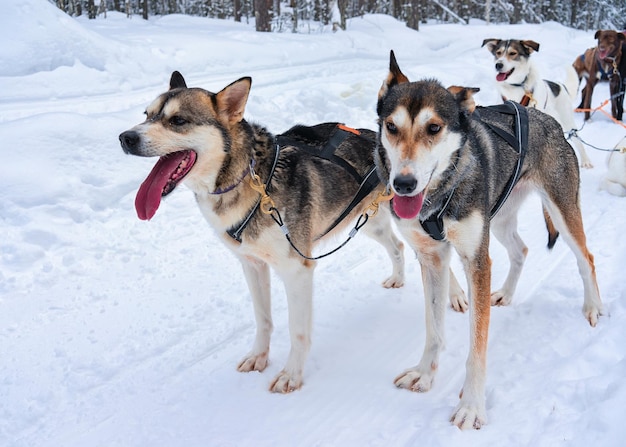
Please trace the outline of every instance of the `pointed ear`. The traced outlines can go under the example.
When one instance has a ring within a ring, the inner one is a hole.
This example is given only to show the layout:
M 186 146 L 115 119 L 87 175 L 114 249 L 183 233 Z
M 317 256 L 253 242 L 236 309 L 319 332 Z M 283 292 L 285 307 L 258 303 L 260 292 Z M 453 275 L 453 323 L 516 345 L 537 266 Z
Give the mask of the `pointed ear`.
M 461 109 L 471 114 L 475 110 L 476 106 L 473 95 L 481 90 L 478 88 L 468 87 L 454 86 L 450 86 L 447 90 L 454 96 L 456 101 Z
M 539 51 L 540 44 L 534 41 L 530 40 L 522 40 L 520 43 L 526 48 L 529 54 L 530 54 L 534 51 Z
M 249 77 L 244 77 L 227 86 L 216 95 L 217 106 L 219 115 L 226 118 L 230 125 L 242 121 L 251 85 L 252 79 Z
M 387 77 L 383 83 L 379 91 L 378 98 L 380 99 L 387 94 L 390 88 L 398 84 L 407 83 L 410 81 L 401 71 L 396 60 L 393 50 L 390 50 L 390 60 L 389 73 Z
M 171 76 L 170 81 L 170 91 L 171 89 L 180 88 L 187 88 L 186 82 L 185 81 L 181 73 L 177 71 L 174 71 Z
M 490 39 L 485 39 L 482 44 L 481 47 L 487 46 L 488 51 L 492 52 L 493 54 L 494 49 L 498 46 L 501 41 L 501 39 L 489 38 Z

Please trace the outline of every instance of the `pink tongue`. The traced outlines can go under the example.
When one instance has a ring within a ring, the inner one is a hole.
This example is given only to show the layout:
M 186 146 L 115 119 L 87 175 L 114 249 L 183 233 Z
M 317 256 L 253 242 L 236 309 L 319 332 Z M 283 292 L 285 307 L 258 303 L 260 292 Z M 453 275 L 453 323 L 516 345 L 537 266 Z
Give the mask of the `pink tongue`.
M 416 217 L 421 209 L 423 202 L 423 198 L 424 194 L 423 192 L 413 197 L 395 195 L 392 201 L 393 208 L 395 213 L 401 218 L 406 219 L 411 219 Z
M 506 80 L 508 74 L 506 73 L 498 73 L 496 77 L 496 80 L 500 82 Z
M 181 151 L 161 157 L 153 168 L 148 176 L 141 185 L 137 193 L 135 201 L 135 206 L 139 219 L 144 220 L 148 220 L 152 218 L 156 212 L 160 204 L 163 191 L 168 182 L 171 175 L 175 172 L 179 165 L 187 155 L 187 152 Z

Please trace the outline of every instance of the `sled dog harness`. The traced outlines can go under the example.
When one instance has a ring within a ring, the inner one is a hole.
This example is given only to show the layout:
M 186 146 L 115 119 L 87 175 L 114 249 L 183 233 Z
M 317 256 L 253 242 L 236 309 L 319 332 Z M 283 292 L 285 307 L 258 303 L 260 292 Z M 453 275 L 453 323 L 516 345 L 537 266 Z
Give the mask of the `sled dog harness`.
M 351 135 L 355 135 L 365 139 L 358 130 L 350 128 L 342 124 L 338 124 L 335 128 L 325 145 L 321 148 L 307 144 L 292 137 L 284 135 L 275 136 L 275 154 L 273 164 L 263 189 L 267 190 L 274 173 L 278 160 L 281 148 L 286 147 L 292 147 L 303 150 L 312 155 L 331 162 L 340 167 L 359 184 L 359 188 L 352 200 L 335 220 L 317 239 L 323 237 L 335 228 L 365 197 L 371 193 L 380 182 L 375 165 L 371 166 L 364 175 L 360 175 L 358 171 L 344 159 L 335 154 L 335 150 Z M 226 231 L 236 241 L 241 242 L 241 235 L 258 209 L 262 206 L 263 197 L 261 197 L 244 220 L 234 227 Z M 253 162 L 250 166 L 250 173 L 254 175 Z M 282 223 L 282 218 L 279 223 L 283 231 L 287 231 Z M 365 222 L 354 227 L 357 231 Z M 301 253 L 294 247 L 303 257 Z
M 490 220 L 494 217 L 501 208 L 507 199 L 520 178 L 521 170 L 527 149 L 528 143 L 528 133 L 529 129 L 528 120 L 528 113 L 525 107 L 513 101 L 506 101 L 505 104 L 486 107 L 484 108 L 508 115 L 514 116 L 513 126 L 514 134 L 511 134 L 503 129 L 489 123 L 481 120 L 478 107 L 473 114 L 473 118 L 479 120 L 484 124 L 493 132 L 503 139 L 517 152 L 518 156 L 517 164 L 515 170 L 509 179 L 502 193 L 490 211 Z M 448 197 L 443 207 L 439 212 L 432 215 L 425 220 L 420 222 L 424 230 L 435 240 L 444 240 L 444 229 L 442 217 L 455 191 L 453 190 Z

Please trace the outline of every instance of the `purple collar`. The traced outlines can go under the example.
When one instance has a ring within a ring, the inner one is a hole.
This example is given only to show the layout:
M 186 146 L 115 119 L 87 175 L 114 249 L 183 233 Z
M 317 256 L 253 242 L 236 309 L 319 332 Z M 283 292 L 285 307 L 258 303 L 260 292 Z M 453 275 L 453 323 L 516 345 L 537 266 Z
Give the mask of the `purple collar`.
M 250 172 L 254 167 L 256 162 L 253 158 L 249 165 L 243 172 L 239 179 L 233 184 L 225 188 L 219 188 L 213 192 L 209 192 L 209 194 L 216 195 L 220 195 L 228 192 L 232 190 L 240 184 L 243 180 Z

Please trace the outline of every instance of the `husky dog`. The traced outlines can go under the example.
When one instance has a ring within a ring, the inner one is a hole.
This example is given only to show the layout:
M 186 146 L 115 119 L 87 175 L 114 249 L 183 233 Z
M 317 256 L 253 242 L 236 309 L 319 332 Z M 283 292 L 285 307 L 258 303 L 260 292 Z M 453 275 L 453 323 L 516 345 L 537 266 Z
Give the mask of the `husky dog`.
M 538 191 L 543 203 L 549 235 L 549 247 L 553 246 L 560 232 L 576 256 L 584 287 L 583 314 L 592 326 L 596 325 L 602 310 L 592 254 L 587 249 L 579 201 L 579 169 L 574 151 L 564 138 L 561 127 L 554 119 L 536 109 L 528 109 L 511 101 L 499 106 L 475 107 L 472 96 L 478 89 L 454 88 L 447 90 L 434 80 L 411 82 L 401 71 L 391 51 L 390 71 L 379 92 L 377 111 L 379 119 L 379 141 L 375 155 L 380 177 L 395 194 L 390 203 L 401 233 L 416 253 L 421 265 L 426 307 L 426 338 L 424 351 L 420 362 L 397 377 L 394 383 L 399 387 L 423 393 L 431 388 L 444 344 L 445 298 L 448 294 L 451 247 L 460 255 L 468 282 L 470 301 L 470 346 L 465 380 L 458 405 L 452 416 L 453 423 L 461 428 L 480 428 L 486 421 L 485 397 L 486 361 L 490 305 L 510 303 L 520 274 L 527 250 L 517 231 L 517 212 L 524 198 L 533 190 Z M 511 265 L 508 275 L 501 289 L 491 294 L 491 261 L 489 257 L 489 229 L 507 249 Z M 521 129 L 512 135 L 512 129 Z
M 597 46 L 586 49 L 583 54 L 578 56 L 573 63 L 573 67 L 577 73 L 580 82 L 582 78 L 586 78 L 586 84 L 582 91 L 582 98 L 579 108 L 585 109 L 585 120 L 589 119 L 593 91 L 597 82 L 601 80 L 608 80 L 611 97 L 612 116 L 618 120 L 622 120 L 624 93 L 626 87 L 624 83 L 626 76 L 626 65 L 624 53 L 626 49 L 626 37 L 624 33 L 613 30 L 597 30 L 593 38 L 597 40 Z
M 557 120 L 565 132 L 570 135 L 570 139 L 578 152 L 582 167 L 589 168 L 593 166 L 585 151 L 583 144 L 576 134 L 576 128 L 572 103 L 577 94 L 578 80 L 575 72 L 572 67 L 568 67 L 566 84 L 541 79 L 538 70 L 529 57 L 532 53 L 539 50 L 539 44 L 531 40 L 504 40 L 491 38 L 484 40 L 482 44 L 493 54 L 495 62 L 497 87 L 503 99 L 515 101 L 525 106 L 536 108 L 550 115 Z
M 244 111 L 251 86 L 251 77 L 240 78 L 216 94 L 199 88 L 188 88 L 181 73 L 173 72 L 169 89 L 147 107 L 145 121 L 118 136 L 125 153 L 146 157 L 161 157 L 139 189 L 135 204 L 139 219 L 150 219 L 156 212 L 162 197 L 168 194 L 181 182 L 193 191 L 202 214 L 240 261 L 252 297 L 257 328 L 252 350 L 237 364 L 239 372 L 262 371 L 267 367 L 272 328 L 269 266 L 273 268 L 284 283 L 288 302 L 291 348 L 286 364 L 270 385 L 271 392 L 287 393 L 300 388 L 303 382 L 303 368 L 311 346 L 313 272 L 316 264 L 311 252 L 318 241 L 347 227 L 358 217 L 370 216 L 363 230 L 384 246 L 392 260 L 393 274 L 382 284 L 386 287 L 401 287 L 404 281 L 403 245 L 392 232 L 389 207 L 381 207 L 377 213 L 366 210 L 385 190 L 377 177 L 373 157 L 377 137 L 374 131 L 349 129 L 336 123 L 326 123 L 311 127 L 296 126 L 281 136 L 273 136 L 265 128 L 244 120 Z

